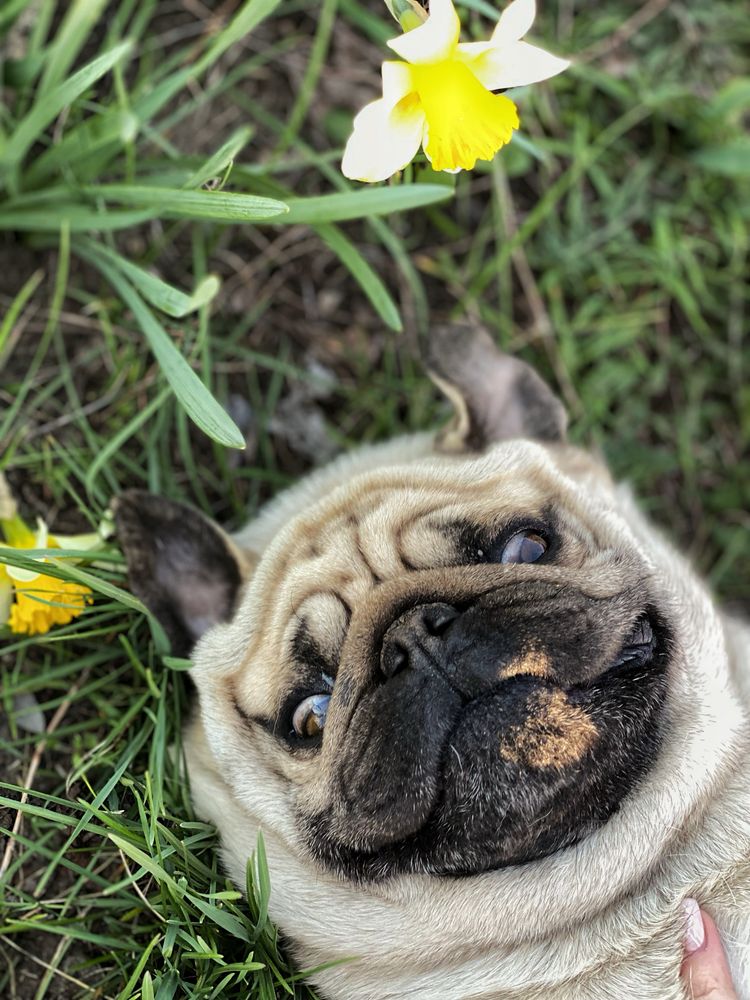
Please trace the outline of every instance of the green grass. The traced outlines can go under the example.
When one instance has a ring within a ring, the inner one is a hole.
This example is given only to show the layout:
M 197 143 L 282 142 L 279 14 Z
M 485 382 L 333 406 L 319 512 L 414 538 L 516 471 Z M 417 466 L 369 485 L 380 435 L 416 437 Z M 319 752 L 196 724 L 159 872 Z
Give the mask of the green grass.
M 728 602 L 750 608 L 750 403 L 747 344 L 750 171 L 743 132 L 750 104 L 749 23 L 735 2 L 673 4 L 613 48 L 610 39 L 635 9 L 621 0 L 593 4 L 545 3 L 536 36 L 580 58 L 566 76 L 519 97 L 524 132 L 492 165 L 448 183 L 418 165 L 400 183 L 359 194 L 338 173 L 338 156 L 355 109 L 375 94 L 381 41 L 391 32 L 384 6 L 357 0 L 244 3 L 221 24 L 183 13 L 160 14 L 154 2 L 45 2 L 18 27 L 27 2 L 9 3 L 0 15 L 7 48 L 0 119 L 0 461 L 29 519 L 42 514 L 61 532 L 88 530 L 121 488 L 140 487 L 192 502 L 233 528 L 308 467 L 318 446 L 296 447 L 289 414 L 326 421 L 327 442 L 341 448 L 432 425 L 446 415 L 416 361 L 431 324 L 467 316 L 484 321 L 503 345 L 537 364 L 569 405 L 574 439 L 603 448 L 616 474 L 630 480 L 646 506 Z M 218 864 L 214 832 L 193 817 L 179 753 L 180 732 L 192 698 L 183 663 L 168 659 L 127 588 L 121 557 L 111 544 L 104 568 L 80 563 L 99 589 L 94 607 L 78 620 L 34 641 L 0 632 L 6 729 L 0 729 L 0 817 L 4 830 L 24 816 L 0 894 L 0 994 L 4 997 L 310 997 L 265 917 L 269 888 L 261 857 L 255 861 L 248 903 L 227 883 Z M 34 695 L 48 725 L 44 746 L 13 711 L 21 695 Z M 464 7 L 468 35 L 486 36 L 485 3 Z M 258 220 L 254 199 L 271 199 L 289 212 Z M 247 438 L 245 453 L 227 446 Z

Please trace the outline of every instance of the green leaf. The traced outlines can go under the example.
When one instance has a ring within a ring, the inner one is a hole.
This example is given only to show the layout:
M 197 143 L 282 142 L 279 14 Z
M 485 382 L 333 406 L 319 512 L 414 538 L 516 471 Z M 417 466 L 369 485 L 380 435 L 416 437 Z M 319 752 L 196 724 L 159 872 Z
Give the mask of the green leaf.
M 39 100 L 35 102 L 28 114 L 21 120 L 9 137 L 0 157 L 0 172 L 7 172 L 18 165 L 29 148 L 38 138 L 46 126 L 68 105 L 74 101 L 124 57 L 130 50 L 133 44 L 129 41 L 124 41 L 95 59 Z
M 153 981 L 150 972 L 146 971 L 144 974 L 141 986 L 141 1000 L 154 1000 L 154 994 Z M 126 998 L 130 996 L 130 993 L 124 991 L 122 995 Z M 158 937 L 153 940 L 158 941 Z
M 94 933 L 77 924 L 45 920 L 43 924 L 43 930 L 45 934 L 55 934 L 67 939 L 71 939 L 90 943 L 95 945 L 101 952 L 116 951 L 133 952 L 138 946 L 134 940 L 125 936 L 116 937 Z M 35 919 L 27 919 L 9 920 L 5 919 L 3 925 L 3 934 L 11 934 L 23 932 L 40 933 L 40 921 Z
M 176 881 L 157 861 L 127 840 L 111 832 L 107 836 L 120 850 L 156 879 L 158 883 L 167 886 L 176 897 L 180 898 L 183 894 Z
M 111 598 L 128 607 L 145 615 L 150 615 L 149 611 L 137 598 L 101 577 L 85 571 L 62 558 L 48 556 L 44 568 L 45 575 L 64 580 L 71 580 L 85 585 L 95 592 Z M 0 564 L 14 566 L 34 572 L 39 571 L 39 550 L 25 550 L 6 548 L 0 548 Z
M 240 193 L 217 191 L 197 191 L 133 185 L 111 184 L 85 187 L 81 190 L 87 195 L 137 207 L 158 209 L 158 217 L 166 218 L 206 219 L 225 222 L 242 222 L 266 220 L 287 212 L 287 205 L 274 199 Z
M 322 224 L 316 227 L 316 232 L 335 253 L 357 281 L 378 314 L 390 329 L 396 332 L 401 332 L 403 328 L 398 309 L 383 282 L 348 238 L 333 224 Z
M 338 0 L 321 0 L 316 11 L 317 26 L 307 66 L 304 75 L 297 88 L 297 94 L 294 105 L 288 115 L 288 119 L 276 148 L 276 155 L 287 148 L 297 134 L 316 95 L 318 79 L 324 68 L 331 35 L 335 25 Z
M 30 0 L 5 0 L 4 9 L 0 10 L 0 29 L 14 20 L 18 15 L 28 4 Z
M 115 433 L 111 435 L 93 457 L 86 469 L 84 482 L 89 495 L 93 494 L 95 481 L 101 469 L 106 466 L 113 456 L 119 452 L 125 444 L 148 419 L 163 406 L 170 391 L 167 387 L 160 392 L 144 406 L 140 407 L 137 413 L 121 428 Z
M 182 187 L 186 189 L 198 188 L 208 180 L 221 174 L 229 167 L 239 152 L 249 141 L 254 131 L 249 127 L 244 127 L 239 129 L 210 157 L 186 180 Z
M 164 655 L 161 659 L 165 666 L 172 670 L 180 672 L 190 671 L 193 665 L 192 660 L 180 657 L 176 657 L 168 655 Z
M 188 295 L 141 267 L 135 264 L 102 243 L 82 239 L 75 242 L 75 248 L 81 246 L 111 262 L 130 282 L 140 295 L 158 309 L 175 318 L 180 318 L 193 312 L 213 299 L 220 288 L 220 280 L 214 275 L 208 275 L 199 282 L 192 294 Z
M 739 178 L 750 177 L 750 137 L 743 136 L 722 145 L 708 146 L 695 153 L 691 158 L 693 162 L 707 171 L 730 177 Z
M 0 370 L 2 367 L 2 355 L 5 344 L 23 308 L 44 277 L 44 271 L 40 269 L 31 274 L 10 304 L 0 325 Z
M 215 923 L 243 942 L 249 943 L 250 938 L 248 932 L 239 919 L 227 911 L 202 899 L 197 895 L 188 890 L 183 890 L 178 884 L 155 859 L 145 853 L 127 840 L 110 832 L 109 836 L 113 843 L 159 882 L 169 888 L 174 896 L 179 899 L 184 895 L 188 896 L 193 905 L 211 919 Z
M 249 860 L 250 867 L 253 872 L 253 880 L 255 891 L 255 898 L 258 908 L 258 917 L 255 928 L 255 934 L 258 935 L 263 929 L 268 919 L 268 913 L 271 891 L 271 886 L 264 840 L 261 830 L 258 830 L 255 854 Z
M 78 204 L 56 206 L 45 211 L 30 209 L 26 211 L 12 211 L 0 212 L 0 230 L 40 232 L 57 232 L 63 224 L 67 224 L 72 232 L 112 231 L 130 228 L 159 216 L 158 209 L 121 211 L 106 209 L 92 209 Z
M 282 219 L 276 219 L 275 223 L 292 224 L 306 223 L 313 225 L 376 216 L 418 208 L 448 200 L 453 196 L 453 189 L 442 185 L 430 184 L 412 184 L 392 187 L 369 188 L 306 198 L 291 199 L 287 200 L 288 212 Z
M 116 269 L 93 253 L 79 247 L 79 254 L 101 272 L 131 311 L 147 339 L 165 377 L 190 418 L 212 439 L 225 446 L 244 449 L 245 441 L 239 429 L 175 346 L 167 332 L 131 285 Z
M 750 108 L 750 77 L 739 77 L 729 82 L 719 90 L 707 104 L 707 110 L 712 117 L 728 120 L 732 120 L 740 115 Z
M 37 92 L 37 100 L 58 84 L 62 80 L 85 43 L 91 29 L 95 26 L 107 0 L 75 0 L 69 6 L 61 24 L 56 33 L 54 42 L 46 52 L 44 73 Z
M 249 0 L 240 10 L 224 30 L 217 35 L 207 52 L 196 62 L 193 72 L 197 77 L 213 64 L 231 45 L 242 40 L 277 9 L 282 0 Z
M 118 149 L 135 138 L 139 127 L 139 119 L 130 111 L 115 109 L 87 119 L 67 132 L 60 141 L 56 143 L 34 160 L 24 172 L 24 183 L 27 188 L 31 188 L 45 178 L 64 168 L 72 172 L 74 176 L 80 177 L 77 168 L 79 164 L 109 146 Z
M 130 1000 L 133 992 L 149 959 L 151 952 L 161 939 L 161 934 L 156 934 L 142 951 L 128 981 L 118 995 L 116 1000 Z M 143 974 L 142 987 L 142 1000 L 153 1000 L 154 995 L 150 975 L 148 971 Z
M 143 92 L 136 97 L 129 111 L 112 107 L 96 118 L 76 126 L 57 146 L 53 147 L 40 157 L 42 164 L 32 163 L 30 173 L 34 183 L 63 165 L 75 167 L 85 151 L 87 155 L 105 151 L 109 145 L 114 153 L 124 139 L 132 138 L 139 127 L 151 122 L 159 111 L 191 81 L 197 79 L 211 67 L 231 45 L 241 40 L 279 7 L 280 0 L 253 0 L 242 7 L 232 20 L 213 40 L 208 50 L 197 61 L 175 71 L 155 85 L 149 80 Z

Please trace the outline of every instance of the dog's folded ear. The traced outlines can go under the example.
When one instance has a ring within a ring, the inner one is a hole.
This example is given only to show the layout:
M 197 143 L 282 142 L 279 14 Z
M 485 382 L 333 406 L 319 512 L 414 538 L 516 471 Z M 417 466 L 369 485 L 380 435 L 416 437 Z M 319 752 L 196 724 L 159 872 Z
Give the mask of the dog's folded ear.
M 144 603 L 161 624 L 171 643 L 172 652 L 179 656 L 187 656 L 195 643 L 208 628 L 231 617 L 242 582 L 249 576 L 252 568 L 251 561 L 216 524 L 189 506 L 141 491 L 131 490 L 120 494 L 112 504 L 118 538 L 126 558 L 131 589 Z
M 568 421 L 564 407 L 537 373 L 526 363 L 501 352 L 484 330 L 464 325 L 439 327 L 431 331 L 427 359 L 428 374 L 454 405 L 454 419 L 438 435 L 435 446 L 442 452 L 480 451 L 495 442 L 517 438 L 525 438 L 545 442 L 564 441 Z

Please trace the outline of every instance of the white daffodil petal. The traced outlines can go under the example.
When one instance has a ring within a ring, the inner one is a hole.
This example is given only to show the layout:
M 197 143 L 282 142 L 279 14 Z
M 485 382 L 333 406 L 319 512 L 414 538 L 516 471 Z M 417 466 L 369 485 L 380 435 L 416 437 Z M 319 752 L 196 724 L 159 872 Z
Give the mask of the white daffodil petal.
M 0 472 L 0 520 L 10 520 L 17 516 L 17 506 L 10 490 L 10 487 L 5 477 L 4 473 Z
M 492 36 L 493 43 L 505 44 L 517 41 L 524 37 L 531 27 L 535 18 L 536 12 L 535 0 L 513 0 L 502 12 Z
M 48 544 L 48 529 L 46 523 L 41 518 L 37 518 L 37 529 L 35 537 L 35 548 L 47 548 Z
M 412 90 L 412 82 L 410 69 L 406 63 L 394 61 L 385 61 L 382 66 L 383 98 L 390 109 Z
M 479 41 L 475 42 L 467 42 L 459 43 L 456 48 L 456 56 L 467 63 L 471 60 L 485 54 L 488 51 L 494 50 L 498 47 L 491 41 Z
M 16 566 L 6 564 L 5 568 L 10 579 L 18 583 L 22 583 L 26 584 L 35 581 L 42 574 L 42 570 L 36 571 L 32 571 Z
M 460 22 L 451 0 L 431 0 L 429 17 L 425 23 L 391 40 L 387 43 L 399 56 L 411 63 L 432 63 L 449 57 L 454 50 L 460 34 Z
M 557 75 L 570 66 L 570 61 L 558 57 L 538 47 L 525 42 L 517 42 L 510 46 L 501 48 L 491 48 L 473 58 L 470 53 L 465 53 L 466 46 L 459 46 L 459 53 L 466 58 L 467 64 L 479 81 L 489 90 L 501 90 L 533 84 Z
M 49 543 L 56 545 L 63 549 L 87 550 L 102 545 L 102 538 L 98 531 L 76 535 L 57 535 L 49 537 Z
M 7 623 L 13 598 L 13 587 L 5 571 L 6 567 L 0 565 L 0 627 Z
M 386 101 L 381 99 L 366 106 L 357 116 L 354 123 L 354 130 L 347 143 L 342 162 L 342 173 L 348 178 L 372 183 L 384 180 L 405 167 L 415 156 L 421 143 L 424 125 L 424 115 L 415 96 L 411 108 L 389 107 Z

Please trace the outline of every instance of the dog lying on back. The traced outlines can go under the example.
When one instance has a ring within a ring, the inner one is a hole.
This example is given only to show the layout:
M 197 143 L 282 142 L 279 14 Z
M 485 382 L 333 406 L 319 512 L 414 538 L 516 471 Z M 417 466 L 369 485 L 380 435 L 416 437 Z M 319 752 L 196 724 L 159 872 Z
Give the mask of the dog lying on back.
M 161 621 L 178 653 L 191 653 L 200 707 L 186 733 L 186 750 L 195 809 L 219 827 L 226 870 L 241 889 L 259 829 L 263 831 L 272 881 L 271 912 L 301 967 L 351 958 L 311 977 L 329 1000 L 557 1000 L 682 998 L 680 899 L 695 895 L 719 923 L 741 999 L 750 1000 L 750 629 L 722 615 L 686 561 L 653 528 L 596 457 L 567 443 L 564 408 L 531 368 L 498 352 L 483 332 L 453 327 L 432 336 L 431 375 L 455 406 L 455 420 L 440 433 L 405 437 L 344 456 L 286 491 L 232 539 L 192 509 L 141 492 L 125 493 L 115 513 L 133 589 Z

